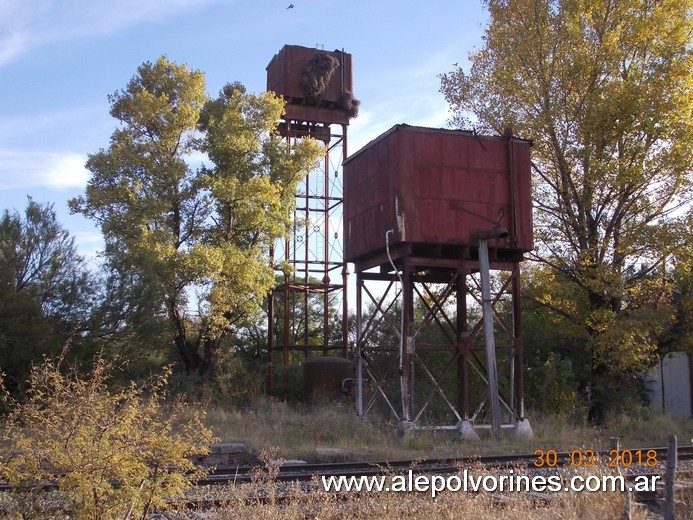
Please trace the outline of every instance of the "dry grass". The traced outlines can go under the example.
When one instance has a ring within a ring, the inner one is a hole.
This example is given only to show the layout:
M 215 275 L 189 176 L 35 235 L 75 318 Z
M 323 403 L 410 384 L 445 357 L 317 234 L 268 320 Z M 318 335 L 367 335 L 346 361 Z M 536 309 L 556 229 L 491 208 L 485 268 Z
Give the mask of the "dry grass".
M 207 423 L 223 441 L 244 440 L 248 450 L 259 453 L 272 446 L 275 457 L 312 461 L 345 460 L 419 459 L 436 457 L 507 453 L 531 453 L 538 448 L 565 451 L 582 448 L 597 450 L 609 449 L 609 437 L 620 437 L 622 447 L 665 446 L 669 435 L 678 435 L 680 445 L 692 444 L 693 421 L 676 421 L 660 416 L 632 418 L 622 417 L 612 420 L 603 428 L 581 426 L 559 418 L 532 418 L 535 438 L 531 440 L 514 440 L 507 434 L 499 444 L 487 436 L 475 441 L 464 440 L 455 432 L 420 432 L 404 437 L 395 436 L 395 421 L 372 414 L 363 420 L 356 416 L 351 402 L 328 403 L 311 407 L 292 406 L 275 400 L 262 398 L 242 409 L 209 410 Z M 620 493 L 552 493 L 547 502 L 530 500 L 518 493 L 507 495 L 499 502 L 498 496 L 486 493 L 442 493 L 434 499 L 427 493 L 368 493 L 346 496 L 316 491 L 299 499 L 274 503 L 249 499 L 248 491 L 231 488 L 227 506 L 203 513 L 204 520 L 221 520 L 241 518 L 276 519 L 390 519 L 473 518 L 482 520 L 587 519 L 603 520 L 623 518 L 625 496 Z M 691 492 L 677 492 L 677 518 L 693 520 Z M 633 510 L 633 520 L 651 520 L 662 516 L 639 506 Z M 278 487 L 263 491 L 273 497 L 282 493 Z
M 375 415 L 370 415 L 363 419 L 357 417 L 351 402 L 331 403 L 309 407 L 294 406 L 272 399 L 260 398 L 249 407 L 229 409 L 216 409 L 208 411 L 208 424 L 222 441 L 244 440 L 248 451 L 257 452 L 270 447 L 278 447 L 281 456 L 287 459 L 300 459 L 310 461 L 349 460 L 374 460 L 404 458 L 423 458 L 504 453 L 531 453 L 537 448 L 564 451 L 583 448 L 596 450 L 609 449 L 609 437 L 620 437 L 622 447 L 666 446 L 668 435 L 677 434 L 680 445 L 692 444 L 693 421 L 676 421 L 660 416 L 636 419 L 621 417 L 602 428 L 582 426 L 557 418 L 530 418 L 536 437 L 530 440 L 517 440 L 508 435 L 499 443 L 482 434 L 481 439 L 474 441 L 463 440 L 457 432 L 440 432 L 422 431 L 402 438 L 395 435 L 395 421 Z
M 602 520 L 620 517 L 625 505 L 625 498 L 618 493 L 570 494 L 554 494 L 547 503 L 524 499 L 518 495 L 501 500 L 495 495 L 484 493 L 443 493 L 434 499 L 425 493 L 371 493 L 348 497 L 322 492 L 315 492 L 306 498 L 296 499 L 287 503 L 267 503 L 239 498 L 230 498 L 226 505 L 203 515 L 207 520 L 221 520 L 247 518 L 300 520 L 311 519 L 329 520 L 346 518 L 363 519 L 445 519 L 472 518 L 480 520 L 496 520 L 500 518 L 511 520 L 546 520 L 558 518 L 565 520 Z M 632 516 L 633 520 L 646 520 L 646 513 L 641 510 L 636 510 Z
M 677 434 L 681 445 L 691 443 L 692 421 L 679 422 L 658 416 L 636 419 L 624 417 L 614 420 L 605 428 L 580 427 L 559 419 L 536 419 L 532 421 L 536 436 L 533 440 L 514 440 L 507 436 L 499 443 L 487 437 L 470 443 L 454 432 L 420 432 L 404 437 L 396 437 L 394 421 L 375 415 L 362 419 L 356 417 L 351 403 L 328 403 L 311 407 L 297 407 L 276 400 L 263 398 L 244 408 L 214 409 L 208 410 L 207 423 L 222 442 L 243 439 L 248 450 L 258 454 L 269 469 L 251 487 L 233 486 L 226 490 L 224 506 L 211 511 L 168 514 L 165 518 L 190 518 L 210 520 L 253 518 L 272 520 L 289 519 L 391 519 L 472 518 L 482 520 L 587 519 L 604 520 L 621 517 L 626 497 L 619 493 L 551 493 L 546 500 L 532 500 L 516 492 L 501 496 L 488 493 L 446 492 L 432 499 L 429 493 L 365 493 L 357 495 L 336 495 L 319 490 L 285 502 L 274 499 L 287 492 L 285 484 L 264 482 L 276 468 L 267 462 L 278 458 L 317 461 L 347 459 L 372 459 L 421 458 L 499 453 L 531 453 L 536 448 L 565 450 L 587 447 L 595 450 L 607 448 L 610 436 L 619 436 L 626 447 L 665 445 L 668 435 Z M 691 491 L 677 492 L 677 518 L 693 520 Z M 649 520 L 662 517 L 638 509 L 633 515 L 634 520 Z M 489 471 L 477 467 L 476 475 Z M 266 500 L 256 500 L 253 496 L 263 496 Z

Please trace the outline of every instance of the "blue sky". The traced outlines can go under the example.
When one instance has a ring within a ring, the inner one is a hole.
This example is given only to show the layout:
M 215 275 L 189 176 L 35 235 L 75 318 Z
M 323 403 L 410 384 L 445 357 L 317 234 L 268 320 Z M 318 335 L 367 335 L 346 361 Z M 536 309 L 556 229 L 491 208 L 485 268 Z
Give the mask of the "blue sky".
M 0 209 L 13 208 L 23 211 L 28 194 L 38 201 L 54 203 L 61 222 L 73 233 L 83 254 L 90 255 L 101 246 L 100 233 L 89 221 L 67 212 L 66 200 L 82 193 L 89 175 L 83 166 L 88 154 L 106 146 L 117 122 L 109 116 L 107 95 L 126 86 L 140 64 L 165 54 L 172 60 L 205 72 L 208 93 L 214 96 L 226 82 L 241 81 L 251 92 L 265 90 L 267 64 L 285 43 L 330 49 L 342 48 L 353 55 L 355 97 L 361 101 L 359 117 L 349 126 L 349 153 L 397 123 L 444 127 L 448 116 L 437 75 L 451 70 L 455 63 L 465 64 L 468 53 L 481 45 L 481 35 L 487 18 L 479 0 L 242 0 L 0 0 Z

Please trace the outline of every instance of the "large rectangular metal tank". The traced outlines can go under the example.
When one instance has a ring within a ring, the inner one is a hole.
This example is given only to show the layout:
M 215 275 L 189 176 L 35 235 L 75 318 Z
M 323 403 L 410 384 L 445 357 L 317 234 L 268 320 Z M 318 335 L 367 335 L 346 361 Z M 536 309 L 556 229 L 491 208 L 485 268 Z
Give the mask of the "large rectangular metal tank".
M 310 102 L 311 87 L 319 88 L 307 80 L 316 79 L 314 69 L 324 67 L 326 63 L 315 63 L 317 59 L 326 56 L 330 59 L 336 60 L 336 67 L 329 76 L 329 80 L 320 86 L 322 91 L 319 95 L 320 106 L 341 103 L 344 92 L 353 93 L 352 62 L 351 54 L 339 50 L 327 51 L 295 45 L 284 45 L 280 51 L 273 57 L 267 67 L 267 90 L 282 96 L 290 103 Z
M 477 135 L 467 131 L 423 128 L 406 125 L 396 125 L 344 161 L 344 189 L 345 255 L 347 262 L 357 262 L 381 254 L 385 248 L 385 233 L 391 228 L 390 244 L 457 246 L 440 250 L 451 255 L 474 254 L 477 243 L 473 236 L 475 231 L 501 226 L 509 230 L 509 236 L 489 244 L 516 257 L 533 248 L 530 157 L 531 142 L 523 139 Z

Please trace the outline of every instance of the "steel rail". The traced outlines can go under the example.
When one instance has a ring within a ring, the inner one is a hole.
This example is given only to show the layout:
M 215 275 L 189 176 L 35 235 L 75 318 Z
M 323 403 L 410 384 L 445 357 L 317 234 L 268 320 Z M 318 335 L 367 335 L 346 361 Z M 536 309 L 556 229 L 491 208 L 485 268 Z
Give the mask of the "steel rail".
M 233 485 L 251 482 L 259 486 L 292 482 L 297 484 L 301 482 L 314 481 L 321 476 L 337 475 L 350 476 L 390 475 L 408 471 L 413 473 L 446 474 L 459 472 L 465 466 L 481 465 L 488 470 L 523 467 L 529 471 L 540 470 L 554 470 L 571 466 L 570 458 L 571 452 L 559 452 L 557 465 L 550 467 L 537 467 L 533 465 L 537 455 L 529 454 L 495 455 L 487 456 L 418 460 L 404 460 L 290 465 L 282 466 L 238 466 L 238 471 L 231 479 L 225 480 L 228 475 L 210 473 L 209 478 L 200 480 L 197 485 L 229 484 Z M 216 507 L 225 507 L 239 499 L 248 504 L 286 504 L 312 500 L 310 491 L 304 488 L 280 492 L 271 497 L 253 492 L 249 496 L 228 498 L 189 498 L 179 502 L 184 507 L 191 509 L 202 509 Z M 638 448 L 642 451 L 656 450 L 657 456 L 657 467 L 637 466 L 623 468 L 631 471 L 622 475 L 630 484 L 640 477 L 665 477 L 661 462 L 666 461 L 667 448 Z M 662 491 L 659 484 L 655 490 L 631 492 L 636 502 L 648 502 L 661 498 Z M 529 500 L 546 505 L 551 503 L 551 494 L 529 492 L 517 496 L 517 499 Z M 361 491 L 347 492 L 330 492 L 333 500 L 352 500 L 370 493 Z M 693 446 L 679 446 L 676 452 L 679 460 L 693 460 Z M 687 480 L 693 476 L 691 469 L 684 469 L 676 473 Z M 594 453 L 602 456 L 609 456 L 611 449 Z M 501 504 L 506 499 L 501 495 L 492 494 Z M 625 449 L 618 452 L 638 451 Z M 215 471 L 225 471 L 220 466 Z
M 491 469 L 496 469 L 524 466 L 530 469 L 552 469 L 556 467 L 575 467 L 571 460 L 571 456 L 578 451 L 584 454 L 585 450 L 577 450 L 570 452 L 556 452 L 556 464 L 546 465 L 538 467 L 534 464 L 539 460 L 537 454 L 519 454 L 472 456 L 453 458 L 385 460 L 377 461 L 340 462 L 309 464 L 298 464 L 254 466 L 248 465 L 240 466 L 219 466 L 210 470 L 208 475 L 196 481 L 197 485 L 208 485 L 253 482 L 271 475 L 272 480 L 281 482 L 294 481 L 309 481 L 317 476 L 328 475 L 361 476 L 390 474 L 410 470 L 418 474 L 429 472 L 444 473 L 456 473 L 461 467 L 479 465 Z M 643 452 L 655 451 L 657 462 L 666 461 L 667 447 L 622 449 L 618 453 L 642 451 Z M 677 452 L 679 460 L 693 460 L 693 446 L 679 446 Z M 653 469 L 648 466 L 634 464 L 629 466 L 618 464 L 621 469 Z M 594 451 L 596 457 L 605 458 L 613 454 L 612 450 Z
M 530 470 L 549 469 L 572 466 L 571 455 L 580 449 L 569 452 L 556 452 L 555 464 L 536 467 L 537 453 L 525 454 L 486 455 L 450 458 L 406 459 L 371 461 L 295 464 L 218 466 L 209 469 L 207 475 L 194 481 L 197 486 L 237 484 L 269 480 L 279 482 L 308 481 L 323 475 L 355 476 L 386 475 L 410 470 L 415 474 L 430 473 L 454 473 L 465 467 L 482 466 L 488 469 L 498 469 L 518 467 L 524 467 Z M 657 447 L 655 448 L 642 448 L 622 449 L 618 452 L 635 451 L 647 452 L 652 450 L 656 451 L 658 463 L 666 460 L 667 447 Z M 679 446 L 677 450 L 677 460 L 693 460 L 693 446 Z M 56 480 L 43 484 L 44 489 L 58 489 L 60 474 L 56 474 Z M 609 457 L 613 450 L 594 451 L 596 457 Z M 11 484 L 0 482 L 0 491 L 12 490 Z M 645 466 L 633 465 L 630 469 L 645 469 Z M 620 469 L 629 469 L 622 465 Z

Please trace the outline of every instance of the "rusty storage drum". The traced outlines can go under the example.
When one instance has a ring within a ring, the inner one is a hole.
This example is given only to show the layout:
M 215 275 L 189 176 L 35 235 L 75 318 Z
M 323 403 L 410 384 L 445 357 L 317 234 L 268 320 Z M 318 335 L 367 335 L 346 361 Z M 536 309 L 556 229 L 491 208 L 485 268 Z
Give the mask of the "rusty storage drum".
M 343 385 L 343 381 L 353 379 L 354 375 L 354 370 L 353 363 L 345 358 L 326 356 L 304 360 L 303 365 L 304 395 L 306 400 L 314 400 L 324 398 L 330 399 L 342 394 L 344 390 Z

